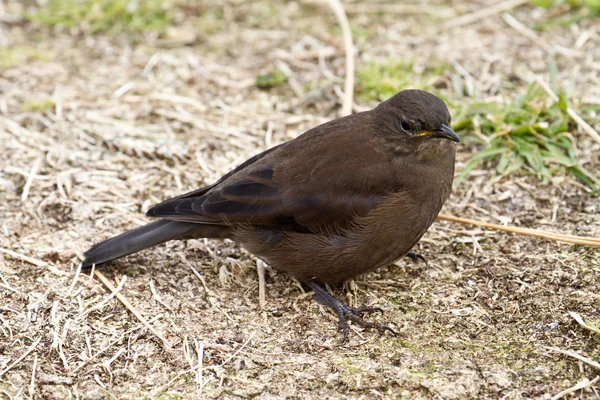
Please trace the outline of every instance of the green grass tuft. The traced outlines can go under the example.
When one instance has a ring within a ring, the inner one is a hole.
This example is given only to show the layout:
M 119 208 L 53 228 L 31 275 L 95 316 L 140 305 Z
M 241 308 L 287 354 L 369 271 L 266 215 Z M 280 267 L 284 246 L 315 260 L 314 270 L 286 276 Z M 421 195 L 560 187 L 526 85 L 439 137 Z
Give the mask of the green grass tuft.
M 288 80 L 287 76 L 283 72 L 277 68 L 272 69 L 269 73 L 263 74 L 257 76 L 256 81 L 257 86 L 261 89 L 269 89 L 273 87 L 281 85 L 287 82 Z
M 27 112 L 36 112 L 41 113 L 47 111 L 55 107 L 55 102 L 49 99 L 41 99 L 32 101 L 26 103 L 21 106 L 22 111 Z
M 387 63 L 371 63 L 357 71 L 357 76 L 356 81 L 357 85 L 356 94 L 361 98 L 367 100 L 383 100 L 389 98 L 399 91 L 411 84 L 410 79 L 415 75 L 412 73 L 413 63 L 413 59 L 404 59 Z
M 600 11 L 600 0 L 529 0 L 530 3 L 536 6 L 546 8 L 561 7 L 565 7 L 572 11 L 582 8 L 586 8 L 592 12 L 599 13 Z
M 57 26 L 67 28 L 80 27 L 93 33 L 104 32 L 116 33 L 124 31 L 134 33 L 153 31 L 161 33 L 165 31 L 167 27 L 173 23 L 174 13 L 176 9 L 174 0 L 167 1 L 159 0 L 51 0 L 34 12 L 24 15 L 27 19 L 51 26 Z
M 200 15 L 194 24 L 198 33 L 200 37 L 209 37 L 214 34 L 225 29 L 226 25 L 222 9 L 217 9 L 210 12 L 204 13 Z
M 37 61 L 45 62 L 50 60 L 49 55 L 42 51 L 33 47 L 19 46 L 13 47 L 4 47 L 0 48 L 0 68 L 7 68 L 30 62 Z
M 546 20 L 538 21 L 533 25 L 533 29 L 542 30 L 552 26 L 568 26 L 588 18 L 600 16 L 600 0 L 529 0 L 530 4 L 548 9 L 550 15 Z
M 458 133 L 462 133 L 465 143 L 479 147 L 480 151 L 468 161 L 461 173 L 457 178 L 456 184 L 460 183 L 470 171 L 484 161 L 494 161 L 496 172 L 500 175 L 509 175 L 518 171 L 535 175 L 547 184 L 556 172 L 566 170 L 592 189 L 599 189 L 600 180 L 582 165 L 577 159 L 573 136 L 569 133 L 576 127 L 566 113 L 567 103 L 562 94 L 559 101 L 548 105 L 548 96 L 537 85 L 531 84 L 526 93 L 503 105 L 487 103 L 474 103 L 464 106 L 460 106 L 456 112 L 453 127 Z
M 357 70 L 356 89 L 356 94 L 360 99 L 382 101 L 392 96 L 403 89 L 412 88 L 425 89 L 437 78 L 445 71 L 449 69 L 449 66 L 445 64 L 432 64 L 424 69 L 420 75 L 413 72 L 414 66 L 414 60 L 410 58 L 403 58 L 383 63 L 377 63 L 373 62 Z

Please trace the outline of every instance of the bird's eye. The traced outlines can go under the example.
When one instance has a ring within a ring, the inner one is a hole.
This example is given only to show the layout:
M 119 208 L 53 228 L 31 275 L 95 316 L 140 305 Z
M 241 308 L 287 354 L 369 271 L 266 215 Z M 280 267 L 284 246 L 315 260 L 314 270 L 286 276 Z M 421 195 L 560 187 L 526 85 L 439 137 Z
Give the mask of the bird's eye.
M 411 127 L 409 123 L 406 120 L 402 119 L 401 121 L 401 125 L 402 129 L 408 132 L 412 131 L 411 130 Z

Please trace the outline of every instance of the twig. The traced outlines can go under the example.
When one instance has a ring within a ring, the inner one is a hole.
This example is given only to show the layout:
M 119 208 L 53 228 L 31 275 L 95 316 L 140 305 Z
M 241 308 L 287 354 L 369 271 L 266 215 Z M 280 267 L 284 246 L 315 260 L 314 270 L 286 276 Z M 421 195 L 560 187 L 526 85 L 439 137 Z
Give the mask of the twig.
M 67 295 L 64 297 L 70 297 L 73 290 L 79 278 L 81 271 L 82 265 L 83 264 L 79 263 L 75 273 L 75 275 L 71 284 L 67 292 Z
M 256 333 L 256 331 L 253 331 L 252 333 L 239 349 L 237 350 L 230 356 L 224 361 L 220 364 L 219 363 L 218 367 L 222 367 L 228 363 L 240 353 L 246 346 L 249 343 Z M 204 369 L 215 368 L 213 367 L 204 367 Z
M 460 16 L 447 22 L 442 25 L 442 29 L 446 29 L 469 24 L 510 9 L 512 9 L 527 3 L 529 0 L 507 0 L 478 10 L 472 13 Z
M 228 363 L 243 350 L 250 341 L 254 336 L 256 332 L 254 331 L 242 345 L 242 346 L 223 362 L 217 366 L 210 366 L 202 367 L 201 371 L 218 368 L 222 367 Z M 158 388 L 151 393 L 155 396 L 158 393 L 160 393 L 170 386 L 179 379 L 183 376 L 196 370 L 196 368 L 192 367 L 178 373 L 175 377 L 165 384 Z M 206 381 L 205 385 L 208 383 Z
M 105 299 L 98 303 L 85 310 L 79 314 L 78 318 L 81 318 L 89 314 L 94 311 L 99 310 L 105 307 L 112 298 L 116 296 L 123 287 L 126 281 L 126 275 L 124 275 L 119 283 L 111 292 Z
M 597 377 L 590 381 L 589 379 L 585 378 L 572 387 L 566 389 L 560 392 L 551 398 L 551 400 L 557 400 L 569 394 L 571 394 L 578 390 L 584 389 L 591 386 L 595 383 L 600 379 L 600 376 L 597 376 Z
M 194 343 L 196 348 L 197 354 L 198 365 L 197 368 L 197 374 L 196 378 L 197 382 L 201 389 L 203 386 L 203 376 L 202 371 L 203 367 L 204 345 L 205 344 L 201 341 L 199 345 L 196 339 L 194 339 Z
M 583 356 L 576 352 L 568 350 L 559 349 L 554 347 L 542 346 L 543 348 L 557 352 L 574 358 L 577 359 L 594 368 L 600 370 L 600 363 Z
M 444 220 L 448 221 L 474 225 L 496 230 L 504 231 L 529 236 L 537 237 L 545 239 L 569 243 L 581 245 L 586 245 L 596 247 L 600 247 L 600 239 L 597 238 L 571 235 L 557 234 L 549 232 L 533 229 L 499 225 L 471 219 L 464 218 L 443 214 L 439 214 L 437 218 L 440 220 Z
M 15 293 L 20 294 L 21 294 L 21 292 L 11 286 L 6 280 L 1 272 L 0 273 L 0 281 L 3 283 L 0 283 L 0 287 L 2 287 Z M 2 264 L 2 258 L 0 258 L 0 267 Z
M 38 356 L 36 352 L 34 355 L 34 360 L 32 370 L 32 374 L 30 382 L 29 390 L 29 394 L 32 399 L 34 397 L 36 385 L 35 384 L 36 369 L 37 371 Z
M 0 252 L 7 254 L 17 259 L 28 262 L 29 263 L 39 267 L 45 267 L 48 265 L 46 262 L 27 256 L 20 254 L 8 249 L 0 248 Z
M 112 347 L 115 344 L 122 340 L 128 335 L 133 332 L 142 328 L 146 324 L 142 324 L 130 329 L 124 333 L 116 339 L 112 341 L 105 347 L 94 354 L 91 354 L 91 348 L 90 351 L 90 357 L 86 359 L 83 363 L 74 369 L 70 374 L 73 375 L 82 368 Z M 154 322 L 159 319 L 164 315 L 160 314 L 150 320 L 149 323 Z
M 571 108 L 567 108 L 567 114 L 587 133 L 597 142 L 600 143 L 600 134 L 592 127 L 586 122 Z M 553 101 L 557 102 L 559 99 L 557 95 L 553 91 L 547 83 L 538 75 L 534 75 L 536 81 L 540 87 L 546 91 Z
M 102 364 L 107 371 L 110 371 L 110 365 L 119 357 L 126 351 L 125 348 L 121 347 L 111 358 L 103 362 Z
M 204 278 L 182 255 L 180 255 L 180 259 L 187 265 L 189 266 L 194 274 L 201 282 L 207 294 L 212 297 L 217 297 L 216 293 L 209 288 L 208 287 Z
M 170 343 L 156 330 L 152 327 L 149 323 L 133 306 L 122 294 L 116 292 L 116 296 L 129 311 L 141 322 L 155 335 L 162 341 L 167 348 L 171 348 Z M 95 269 L 95 274 L 107 287 L 111 292 L 115 293 L 116 289 L 112 284 L 102 273 Z
M 344 116 L 348 115 L 352 113 L 354 82 L 354 71 L 355 67 L 354 58 L 354 51 L 352 35 L 347 17 L 343 6 L 340 0 L 328 0 L 330 6 L 334 12 L 337 19 L 342 29 L 345 51 L 345 74 L 344 95 L 341 115 Z
M 38 158 L 34 163 L 29 174 L 25 184 L 23 190 L 21 198 L 21 201 L 24 202 L 27 200 L 30 189 L 34 179 L 41 164 L 42 158 Z
M 0 372 L 0 377 L 1 377 L 20 362 L 35 349 L 40 342 L 42 338 L 38 337 L 34 342 L 27 350 L 25 353 L 24 353 L 16 360 L 10 365 Z
M 126 93 L 134 88 L 135 88 L 135 82 L 129 81 L 113 92 L 112 97 L 114 98 L 118 98 L 122 96 Z
M 266 306 L 266 301 L 265 278 L 265 271 L 266 267 L 265 263 L 261 260 L 257 258 L 257 269 L 259 284 L 259 304 L 262 309 Z
M 231 321 L 235 323 L 235 320 L 225 311 L 218 306 L 214 298 L 218 297 L 215 292 L 209 289 L 204 278 L 184 257 L 180 255 L 180 259 L 191 268 L 193 272 L 196 276 L 201 282 L 205 290 L 208 295 L 209 302 L 220 312 L 224 315 Z
M 533 31 L 525 26 L 514 17 L 508 13 L 504 13 L 502 17 L 505 22 L 512 28 L 526 37 L 549 53 L 553 53 L 555 52 L 560 53 L 568 57 L 580 57 L 584 55 L 581 51 L 573 50 L 559 45 L 551 45 L 545 41 Z
M 149 283 L 150 289 L 156 301 L 166 308 L 168 310 L 172 312 L 174 311 L 172 307 L 171 307 L 162 300 L 159 295 L 154 285 L 154 281 L 152 280 L 151 279 Z

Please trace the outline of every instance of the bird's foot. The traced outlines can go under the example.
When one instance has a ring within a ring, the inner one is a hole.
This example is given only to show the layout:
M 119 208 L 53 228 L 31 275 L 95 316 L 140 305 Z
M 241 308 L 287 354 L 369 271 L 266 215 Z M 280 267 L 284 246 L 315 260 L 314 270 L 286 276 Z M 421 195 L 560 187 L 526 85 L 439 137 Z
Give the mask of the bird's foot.
M 313 298 L 320 303 L 331 308 L 336 312 L 343 335 L 342 343 L 346 343 L 348 338 L 349 329 L 348 324 L 349 319 L 365 329 L 376 329 L 381 337 L 388 330 L 392 335 L 396 336 L 396 333 L 390 326 L 374 322 L 367 321 L 360 316 L 363 314 L 370 314 L 374 312 L 384 313 L 380 307 L 373 306 L 353 307 L 348 306 L 341 300 L 327 291 L 323 285 L 314 281 L 305 282 L 313 291 Z
M 413 262 L 417 262 L 418 260 L 422 260 L 426 265 L 427 263 L 427 261 L 424 256 L 416 252 L 411 251 L 404 255 L 413 261 Z

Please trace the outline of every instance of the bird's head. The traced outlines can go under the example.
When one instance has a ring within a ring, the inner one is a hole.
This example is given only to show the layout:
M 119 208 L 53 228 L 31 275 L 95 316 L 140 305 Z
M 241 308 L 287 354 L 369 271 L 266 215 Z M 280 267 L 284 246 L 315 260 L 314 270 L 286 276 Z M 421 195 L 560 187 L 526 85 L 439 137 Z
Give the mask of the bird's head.
M 425 141 L 435 140 L 449 140 L 453 142 L 461 142 L 460 138 L 450 127 L 451 118 L 446 104 L 436 96 L 427 92 L 419 90 L 404 90 L 386 101 L 381 103 L 377 108 L 378 119 L 388 134 L 392 134 L 397 140 L 419 146 Z

